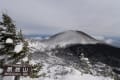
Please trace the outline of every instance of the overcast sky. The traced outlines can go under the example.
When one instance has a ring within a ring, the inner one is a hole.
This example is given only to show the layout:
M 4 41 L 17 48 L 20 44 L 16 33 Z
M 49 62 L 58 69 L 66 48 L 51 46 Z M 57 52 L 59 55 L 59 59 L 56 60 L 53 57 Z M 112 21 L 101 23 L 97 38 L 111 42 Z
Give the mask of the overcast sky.
M 26 34 L 53 34 L 61 31 L 70 30 L 80 30 L 86 32 L 90 34 L 98 35 L 115 36 L 120 36 L 120 0 L 0 0 L 0 14 L 2 14 L 2 12 L 5 12 L 12 17 L 16 24 L 18 28 L 21 28 L 24 32 Z

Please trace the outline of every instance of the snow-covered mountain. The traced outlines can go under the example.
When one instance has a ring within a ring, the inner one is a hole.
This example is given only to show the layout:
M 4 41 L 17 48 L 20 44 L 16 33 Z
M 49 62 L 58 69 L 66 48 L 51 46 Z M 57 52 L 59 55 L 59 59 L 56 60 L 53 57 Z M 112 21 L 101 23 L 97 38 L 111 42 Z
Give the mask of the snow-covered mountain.
M 104 41 L 100 40 L 98 40 L 81 31 L 78 31 L 71 30 L 63 32 L 62 32 L 49 37 L 49 38 L 41 40 L 35 40 L 33 39 L 29 40 L 30 44 L 29 43 L 30 46 L 35 48 L 36 46 L 36 49 L 45 49 L 48 48 L 46 49 L 55 48 L 56 46 L 60 46 L 63 47 L 70 44 L 93 44 L 100 43 L 104 43 Z
M 100 42 L 100 41 L 95 39 L 92 37 L 81 31 L 78 31 L 70 30 L 68 31 L 62 32 L 54 35 L 50 37 L 50 38 L 44 41 L 43 42 L 50 45 L 60 45 L 73 44 L 95 44 Z
M 38 80 L 79 80 L 119 80 L 119 66 L 120 64 L 119 59 L 119 55 L 120 49 L 115 47 L 111 46 L 108 41 L 94 39 L 94 38 L 85 33 L 80 31 L 76 31 L 70 30 L 71 31 L 67 31 L 56 34 L 52 36 L 47 39 L 39 40 L 28 39 L 30 50 L 31 48 L 32 57 L 33 61 L 37 63 L 41 63 L 43 65 L 43 69 L 40 72 L 40 74 L 45 73 L 45 76 L 43 76 L 37 79 Z M 22 77 L 21 80 L 25 80 L 27 79 L 29 80 L 29 78 L 26 78 Z M 116 65 L 117 64 L 119 65 Z

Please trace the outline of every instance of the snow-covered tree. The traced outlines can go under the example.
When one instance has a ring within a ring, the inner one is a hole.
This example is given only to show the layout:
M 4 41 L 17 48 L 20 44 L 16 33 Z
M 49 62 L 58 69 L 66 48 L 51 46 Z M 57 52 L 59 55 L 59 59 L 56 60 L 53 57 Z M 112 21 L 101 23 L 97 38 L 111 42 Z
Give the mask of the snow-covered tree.
M 29 56 L 30 55 L 29 52 L 28 44 L 25 40 L 22 34 L 22 30 L 18 31 L 17 32 L 16 28 L 15 24 L 14 24 L 12 19 L 6 14 L 3 13 L 2 17 L 2 21 L 0 23 L 0 70 L 2 75 L 2 71 L 4 70 L 2 70 L 4 65 L 7 64 L 19 64 L 17 63 L 24 64 L 28 64 L 28 66 L 30 61 Z M 30 77 L 33 76 L 31 77 L 39 76 L 37 74 L 39 71 L 41 67 L 42 66 L 40 66 L 37 64 L 29 64 L 33 67 L 32 71 L 34 71 L 33 74 L 35 74 L 30 76 Z M 18 77 L 15 77 L 15 80 L 18 80 Z M 36 72 L 34 70 L 35 68 Z
M 91 71 L 90 71 L 92 67 L 92 65 L 90 63 L 89 59 L 83 55 L 85 54 L 82 52 L 80 56 L 78 57 L 80 57 L 81 65 L 83 66 L 82 69 L 84 70 L 83 73 L 91 73 Z

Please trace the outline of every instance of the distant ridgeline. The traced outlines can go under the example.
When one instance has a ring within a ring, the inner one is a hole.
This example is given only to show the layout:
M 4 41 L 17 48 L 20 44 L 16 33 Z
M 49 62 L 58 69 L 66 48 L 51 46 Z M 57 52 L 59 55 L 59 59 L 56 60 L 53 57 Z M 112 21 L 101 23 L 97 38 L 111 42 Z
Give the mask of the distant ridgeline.
M 49 37 L 51 35 L 43 34 L 32 34 L 28 35 L 24 35 L 25 38 L 32 39 L 45 39 Z

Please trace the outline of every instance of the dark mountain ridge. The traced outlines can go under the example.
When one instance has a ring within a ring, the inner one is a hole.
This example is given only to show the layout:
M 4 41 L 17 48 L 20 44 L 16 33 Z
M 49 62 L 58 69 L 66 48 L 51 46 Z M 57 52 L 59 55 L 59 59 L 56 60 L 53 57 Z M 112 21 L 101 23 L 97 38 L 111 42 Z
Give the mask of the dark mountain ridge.
M 56 52 L 55 55 L 62 58 L 65 57 L 67 59 L 72 61 L 76 63 L 79 63 L 79 58 L 80 60 L 81 53 L 84 53 L 84 56 L 88 58 L 90 60 L 91 64 L 95 65 L 98 61 L 99 62 L 109 65 L 107 66 L 111 66 L 114 72 L 119 73 L 120 73 L 120 71 L 116 69 L 120 68 L 120 48 L 114 47 L 110 45 L 106 44 L 102 44 L 98 43 L 96 44 L 79 44 L 69 45 L 64 48 L 60 48 L 56 49 L 58 50 L 57 54 Z

